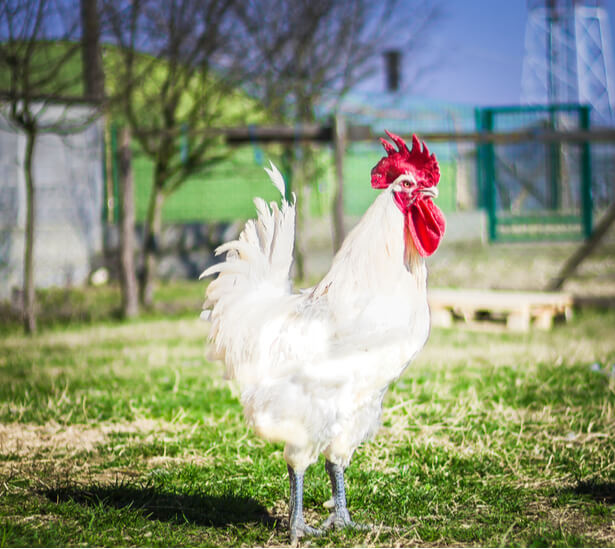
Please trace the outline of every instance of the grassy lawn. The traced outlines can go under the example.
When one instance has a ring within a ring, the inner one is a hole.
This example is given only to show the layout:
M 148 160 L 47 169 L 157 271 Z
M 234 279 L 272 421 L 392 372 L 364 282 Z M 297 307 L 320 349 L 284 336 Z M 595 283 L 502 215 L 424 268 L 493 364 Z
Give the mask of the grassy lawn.
M 221 368 L 205 361 L 206 326 L 192 314 L 158 314 L 126 324 L 107 319 L 52 325 L 30 340 L 15 330 L 4 330 L 0 340 L 0 544 L 4 546 L 242 546 L 287 544 L 287 477 L 281 446 L 262 443 L 244 425 L 237 396 L 221 376 Z M 582 312 L 571 324 L 525 335 L 435 329 L 424 352 L 387 395 L 383 427 L 375 440 L 359 449 L 347 473 L 349 506 L 355 520 L 375 524 L 374 532 L 341 532 L 310 541 L 312 546 L 482 545 L 486 546 L 614 546 L 615 540 L 615 375 L 608 375 L 615 360 L 615 313 Z M 322 504 L 330 496 L 322 460 L 306 474 L 306 520 L 315 525 L 327 516 Z

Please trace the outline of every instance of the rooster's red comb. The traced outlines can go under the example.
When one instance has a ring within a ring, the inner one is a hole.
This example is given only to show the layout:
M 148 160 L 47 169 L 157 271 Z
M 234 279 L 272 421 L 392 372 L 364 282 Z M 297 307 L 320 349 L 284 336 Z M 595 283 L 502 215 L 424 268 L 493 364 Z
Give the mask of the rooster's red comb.
M 411 172 L 418 176 L 416 180 L 426 187 L 437 185 L 440 177 L 439 167 L 435 155 L 430 153 L 424 142 L 421 144 L 417 136 L 413 134 L 412 139 L 412 149 L 410 150 L 402 138 L 386 130 L 384 131 L 397 147 L 397 149 L 384 138 L 380 138 L 387 155 L 381 159 L 371 172 L 371 183 L 373 188 L 386 188 L 401 174 Z

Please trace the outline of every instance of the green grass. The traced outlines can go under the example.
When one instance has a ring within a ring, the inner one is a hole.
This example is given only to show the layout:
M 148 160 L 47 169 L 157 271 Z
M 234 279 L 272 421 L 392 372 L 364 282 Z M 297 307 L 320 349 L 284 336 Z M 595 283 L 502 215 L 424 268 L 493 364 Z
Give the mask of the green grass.
M 222 378 L 221 368 L 205 360 L 206 326 L 193 315 L 170 316 L 162 310 L 146 318 L 124 324 L 111 317 L 49 324 L 36 338 L 26 338 L 14 330 L 5 330 L 0 340 L 0 546 L 256 546 L 288 544 L 286 525 L 288 487 L 281 446 L 260 441 L 245 427 L 236 393 Z M 311 546 L 462 546 L 615 546 L 615 379 L 590 369 L 594 361 L 608 367 L 615 362 L 615 313 L 585 312 L 551 331 L 519 335 L 435 329 L 425 350 L 387 395 L 382 428 L 375 440 L 359 449 L 347 473 L 349 506 L 354 519 L 376 525 L 374 532 L 339 532 L 312 541 Z M 322 460 L 307 473 L 305 503 L 309 523 L 317 523 L 327 516 L 322 504 L 330 496 Z M 161 302 L 185 299 L 186 306 L 201 299 L 202 286 L 160 287 Z

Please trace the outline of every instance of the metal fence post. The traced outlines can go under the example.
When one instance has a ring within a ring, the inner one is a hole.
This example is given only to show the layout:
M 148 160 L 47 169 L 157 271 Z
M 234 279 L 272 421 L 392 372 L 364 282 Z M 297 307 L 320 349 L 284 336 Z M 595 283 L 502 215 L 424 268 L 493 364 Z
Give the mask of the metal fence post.
M 486 207 L 484 178 L 483 146 L 480 142 L 476 142 L 476 176 L 477 206 L 481 208 Z M 482 109 L 478 107 L 474 111 L 476 131 L 479 133 L 483 131 L 482 122 Z
M 485 190 L 485 203 L 487 210 L 489 226 L 489 237 L 492 242 L 498 239 L 496 207 L 495 159 L 494 148 L 493 142 L 489 142 L 484 145 L 483 162 L 484 162 L 485 178 L 484 182 Z M 483 113 L 482 128 L 489 133 L 493 132 L 493 109 L 484 109 Z
M 102 212 L 104 222 L 108 224 L 113 224 L 116 219 L 115 213 L 116 209 L 117 193 L 115 188 L 114 167 L 116 161 L 115 156 L 115 150 L 113 140 L 114 124 L 110 119 L 106 119 L 104 124 L 103 137 L 103 196 L 104 200 Z
M 111 128 L 111 172 L 113 187 L 113 199 L 112 203 L 113 207 L 113 222 L 117 222 L 119 218 L 119 183 L 118 160 L 118 148 L 117 144 L 118 138 L 118 130 L 116 124 L 112 123 Z
M 547 209 L 558 211 L 561 207 L 561 170 L 562 154 L 561 152 L 562 142 L 555 142 L 546 146 L 546 169 L 548 180 L 547 204 L 546 205 Z M 549 105 L 549 128 L 555 132 L 558 128 L 558 118 L 556 115 L 556 105 Z
M 593 217 L 592 179 L 591 166 L 591 147 L 590 142 L 586 141 L 581 144 L 581 192 L 582 214 L 582 220 L 584 236 L 588 239 L 592 233 Z M 580 125 L 583 130 L 590 130 L 590 107 L 585 105 L 580 108 Z
M 103 223 L 107 222 L 109 213 L 108 210 L 108 195 L 107 170 L 107 125 L 106 120 L 103 126 L 102 139 L 102 173 L 103 189 L 102 218 Z

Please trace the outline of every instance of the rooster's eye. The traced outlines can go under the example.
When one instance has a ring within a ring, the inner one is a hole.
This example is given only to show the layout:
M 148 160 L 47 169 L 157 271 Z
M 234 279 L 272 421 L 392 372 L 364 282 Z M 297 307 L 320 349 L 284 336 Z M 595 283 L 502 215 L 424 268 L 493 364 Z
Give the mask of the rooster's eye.
M 409 181 L 404 181 L 403 183 L 403 187 L 407 188 L 411 188 L 412 187 L 412 183 Z

